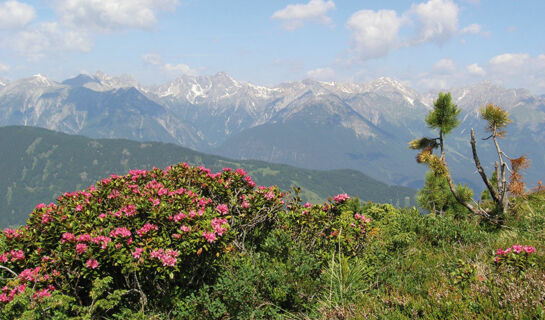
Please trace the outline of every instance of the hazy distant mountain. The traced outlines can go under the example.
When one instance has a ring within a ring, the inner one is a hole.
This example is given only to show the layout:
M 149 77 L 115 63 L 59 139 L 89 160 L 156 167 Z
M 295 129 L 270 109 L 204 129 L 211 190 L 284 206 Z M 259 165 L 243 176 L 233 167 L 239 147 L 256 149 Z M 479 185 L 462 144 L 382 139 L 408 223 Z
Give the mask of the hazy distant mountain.
M 97 181 L 112 174 L 125 174 L 131 169 L 150 169 L 154 166 L 162 168 L 182 162 L 187 162 L 193 165 L 203 165 L 215 171 L 220 171 L 223 167 L 245 168 L 257 183 L 263 185 L 277 185 L 285 191 L 296 185 L 303 189 L 302 197 L 314 202 L 323 202 L 330 196 L 346 192 L 354 196 L 358 195 L 363 201 L 388 202 L 395 204 L 406 205 L 405 197 L 409 197 L 410 204 L 414 204 L 414 189 L 396 186 L 389 186 L 354 170 L 318 171 L 256 161 L 239 161 L 200 153 L 177 145 L 151 142 L 140 142 L 116 139 L 103 139 L 97 140 L 55 132 L 39 128 L 18 126 L 0 127 L 0 150 L 10 150 L 2 153 L 0 164 L 0 228 L 13 224 L 22 224 L 37 203 L 54 201 L 57 196 L 64 192 L 69 192 L 86 188 Z
M 437 94 L 421 94 L 397 81 L 389 78 L 381 78 L 368 83 L 344 83 L 307 80 L 280 84 L 274 87 L 266 87 L 240 82 L 223 73 L 210 76 L 184 76 L 159 86 L 143 87 L 130 76 L 111 77 L 102 73 L 91 75 L 81 75 L 58 84 L 41 76 L 14 81 L 0 88 L 0 125 L 30 125 L 94 137 L 123 138 L 172 142 L 199 150 L 240 159 L 257 159 L 315 169 L 356 169 L 377 179 L 390 183 L 417 186 L 422 185 L 425 168 L 414 161 L 415 153 L 407 149 L 407 142 L 423 135 L 432 135 L 425 125 L 424 118 Z M 483 121 L 478 118 L 478 108 L 491 101 L 509 110 L 515 122 L 508 129 L 508 135 L 503 143 L 505 151 L 512 156 L 527 155 L 533 160 L 527 175 L 531 184 L 542 178 L 545 171 L 545 97 L 533 95 L 524 89 L 506 89 L 485 82 L 472 87 L 456 88 L 451 90 L 455 102 L 463 109 L 461 127 L 447 137 L 449 161 L 458 180 L 480 187 L 480 182 L 472 167 L 469 142 L 469 128 L 475 128 L 479 137 L 485 137 Z M 494 161 L 491 146 L 489 141 L 480 141 L 482 162 Z

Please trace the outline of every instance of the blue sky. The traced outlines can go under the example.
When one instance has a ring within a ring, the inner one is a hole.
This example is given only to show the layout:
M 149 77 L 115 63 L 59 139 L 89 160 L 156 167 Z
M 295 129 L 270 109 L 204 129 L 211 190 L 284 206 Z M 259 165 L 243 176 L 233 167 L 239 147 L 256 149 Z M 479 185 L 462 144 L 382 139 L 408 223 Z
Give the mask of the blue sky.
M 276 1 L 133 0 L 0 0 L 0 77 L 12 80 L 40 73 L 56 80 L 62 80 L 83 72 L 93 73 L 99 70 L 112 75 L 130 74 L 143 84 L 163 83 L 182 74 L 207 75 L 223 71 L 240 80 L 266 85 L 309 78 L 327 81 L 367 81 L 382 76 L 393 77 L 421 91 L 443 89 L 454 86 L 469 85 L 487 80 L 509 87 L 525 87 L 536 93 L 545 94 L 545 20 L 541 17 L 545 9 L 545 0 L 458 0 L 391 1 L 305 0 Z

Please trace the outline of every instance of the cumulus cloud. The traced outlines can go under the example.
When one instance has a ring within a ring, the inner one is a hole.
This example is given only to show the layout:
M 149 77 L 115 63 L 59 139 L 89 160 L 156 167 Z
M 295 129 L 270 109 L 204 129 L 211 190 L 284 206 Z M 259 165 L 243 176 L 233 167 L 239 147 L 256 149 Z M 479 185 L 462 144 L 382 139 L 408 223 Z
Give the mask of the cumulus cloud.
M 53 0 L 54 11 L 55 10 L 63 23 L 78 28 L 90 28 L 102 31 L 114 31 L 126 28 L 139 28 L 144 29 L 149 28 L 155 25 L 157 21 L 157 13 L 160 11 L 169 11 L 174 10 L 179 0 L 118 0 L 114 1 L 110 0 Z
M 10 47 L 32 59 L 39 59 L 50 53 L 56 53 L 64 51 L 72 51 L 87 52 L 91 50 L 92 44 L 91 39 L 87 33 L 64 28 L 56 22 L 42 23 L 33 28 L 19 32 L 10 39 Z
M 506 69 L 515 68 L 519 68 L 525 65 L 530 59 L 530 55 L 525 53 L 506 53 L 499 55 L 495 56 L 489 60 L 489 64 L 490 64 L 492 68 Z
M 481 67 L 478 64 L 474 63 L 475 64 L 468 65 L 466 69 L 472 75 L 480 76 L 484 76 L 486 75 L 486 71 Z
M 416 23 L 417 32 L 413 41 L 417 44 L 429 42 L 434 42 L 440 45 L 444 44 L 448 40 L 455 34 L 458 29 L 458 19 L 459 7 L 451 0 L 431 0 L 425 3 L 413 4 L 407 13 Z
M 382 57 L 388 54 L 390 50 L 398 46 L 398 32 L 404 21 L 403 18 L 399 17 L 395 11 L 391 10 L 382 10 L 378 11 L 366 10 L 360 10 L 352 15 L 346 24 L 347 28 L 352 31 L 351 40 L 351 47 L 357 54 L 363 60 Z
M 311 70 L 310 70 L 305 74 L 310 78 L 318 80 L 331 80 L 335 75 L 335 73 L 333 69 L 329 67 L 324 67 L 326 68 L 318 68 Z
M 0 73 L 8 71 L 10 69 L 9 66 L 4 64 L 0 62 Z
M 17 29 L 22 28 L 29 24 L 35 18 L 36 14 L 34 8 L 30 5 L 16 1 L 6 1 L 1 3 L 0 4 L 0 30 Z
M 451 59 L 445 59 L 445 58 L 440 60 L 434 64 L 433 69 L 435 72 L 444 73 L 450 73 L 455 71 L 456 69 L 454 63 Z
M 194 76 L 198 74 L 199 73 L 195 70 L 190 68 L 188 65 L 184 64 L 170 64 L 168 63 L 163 66 L 164 71 L 170 76 L 176 77 L 182 75 L 187 75 Z
M 142 59 L 145 63 L 153 65 L 158 65 L 162 64 L 162 59 L 161 55 L 154 53 L 150 53 L 148 54 L 144 54 L 142 55 Z
M 332 20 L 327 15 L 328 11 L 335 8 L 335 3 L 331 0 L 326 1 L 322 0 L 311 0 L 306 4 L 292 4 L 287 6 L 283 9 L 274 12 L 271 18 L 274 19 L 281 20 L 283 28 L 290 31 L 302 27 L 308 21 L 326 25 L 332 25 Z

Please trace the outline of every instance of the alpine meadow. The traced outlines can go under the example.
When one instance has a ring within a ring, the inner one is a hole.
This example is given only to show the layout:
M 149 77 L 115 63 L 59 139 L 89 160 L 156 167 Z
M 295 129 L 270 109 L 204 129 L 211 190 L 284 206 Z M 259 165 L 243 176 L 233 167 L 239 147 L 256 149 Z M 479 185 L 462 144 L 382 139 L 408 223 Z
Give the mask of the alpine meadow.
M 330 0 L 224 1 L 156 0 L 0 0 L 0 319 L 302 319 L 545 319 L 545 102 L 545 19 L 545 1 L 531 0 L 521 2 L 481 0 L 342 1 Z

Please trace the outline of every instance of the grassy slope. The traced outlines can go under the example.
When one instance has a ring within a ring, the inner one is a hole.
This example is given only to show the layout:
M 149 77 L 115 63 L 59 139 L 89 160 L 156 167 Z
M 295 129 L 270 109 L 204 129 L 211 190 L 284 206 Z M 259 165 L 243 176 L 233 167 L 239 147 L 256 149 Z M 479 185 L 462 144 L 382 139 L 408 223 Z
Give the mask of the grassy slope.
M 354 170 L 316 171 L 257 161 L 237 161 L 196 152 L 176 145 L 152 142 L 143 143 L 119 139 L 90 139 L 85 137 L 69 135 L 33 127 L 10 126 L 0 128 L 0 148 L 1 152 L 0 167 L 0 227 L 4 226 L 24 223 L 28 213 L 40 202 L 52 202 L 60 193 L 82 189 L 111 174 L 123 174 L 132 169 L 148 169 L 154 166 L 162 168 L 181 162 L 187 162 L 193 165 L 203 165 L 217 171 L 224 167 L 245 168 L 259 185 L 276 185 L 288 191 L 294 185 L 303 187 L 303 198 L 313 202 L 320 202 L 333 195 L 344 192 L 358 196 L 364 201 L 387 202 L 404 205 L 406 196 L 413 200 L 415 190 L 409 188 L 386 185 Z

